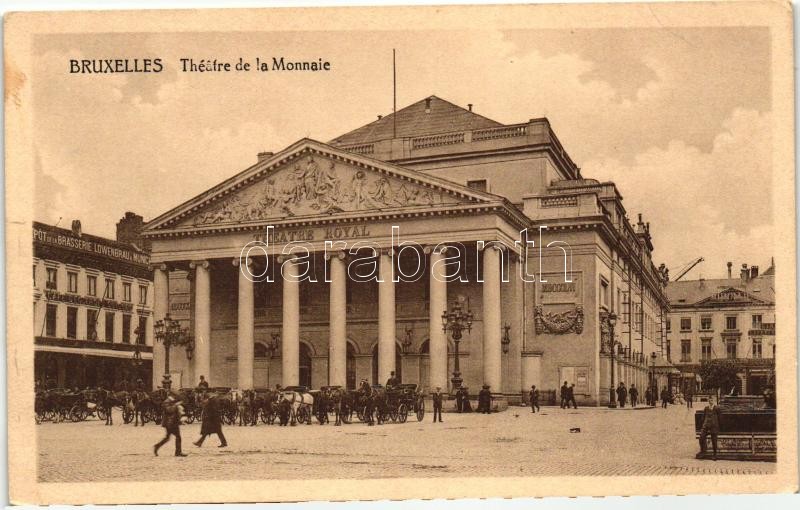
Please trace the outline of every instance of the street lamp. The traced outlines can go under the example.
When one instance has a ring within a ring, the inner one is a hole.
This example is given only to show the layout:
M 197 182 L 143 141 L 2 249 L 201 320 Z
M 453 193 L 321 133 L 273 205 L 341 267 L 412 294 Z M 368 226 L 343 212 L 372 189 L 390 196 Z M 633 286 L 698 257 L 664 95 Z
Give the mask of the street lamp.
M 169 368 L 170 358 L 170 348 L 173 346 L 183 346 L 186 350 L 187 359 L 191 360 L 194 348 L 194 337 L 188 333 L 188 328 L 181 328 L 179 321 L 172 319 L 168 313 L 163 320 L 157 321 L 154 325 L 154 332 L 156 340 L 163 343 L 165 351 L 165 366 L 162 383 L 162 387 L 168 391 L 171 387 L 170 372 Z
M 470 333 L 473 319 L 473 313 L 468 309 L 465 310 L 462 305 L 463 297 L 460 297 L 453 305 L 450 311 L 445 310 L 441 315 L 444 333 L 450 331 L 455 347 L 455 364 L 452 380 L 453 390 L 459 389 L 463 380 L 461 376 L 459 362 L 459 343 L 462 337 L 462 333 L 465 328 L 468 333 Z
M 280 348 L 281 336 L 281 332 L 274 332 L 271 334 L 272 340 L 265 343 L 266 348 L 269 352 L 269 357 L 266 362 L 267 370 L 267 387 L 269 388 L 271 383 L 270 380 L 270 369 L 271 361 L 274 357 L 276 351 Z
M 651 352 L 650 359 L 651 357 L 651 368 L 650 383 L 652 398 L 652 402 L 655 402 L 657 399 L 655 394 L 656 390 L 655 375 L 655 363 L 657 356 L 655 352 Z
M 502 348 L 502 352 L 506 355 L 509 351 L 509 347 L 511 339 L 509 333 L 511 327 L 507 322 L 503 327 L 503 335 L 501 340 Z
M 617 317 L 614 312 L 610 312 L 606 318 L 609 330 L 609 348 L 611 355 L 610 372 L 610 398 L 608 406 L 610 408 L 616 408 L 617 406 L 615 398 L 614 375 L 614 355 L 616 344 L 614 333 L 614 329 Z

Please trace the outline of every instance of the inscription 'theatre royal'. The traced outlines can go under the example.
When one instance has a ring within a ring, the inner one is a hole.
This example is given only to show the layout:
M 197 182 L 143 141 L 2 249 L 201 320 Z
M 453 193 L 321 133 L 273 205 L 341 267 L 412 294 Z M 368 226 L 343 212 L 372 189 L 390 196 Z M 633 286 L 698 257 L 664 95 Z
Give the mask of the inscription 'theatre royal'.
M 266 232 L 258 233 L 253 236 L 253 240 L 271 244 L 286 243 L 300 241 L 331 240 L 344 239 L 363 238 L 371 236 L 367 224 L 355 224 L 357 225 L 333 226 L 322 228 L 309 228 L 278 230 L 271 229 Z

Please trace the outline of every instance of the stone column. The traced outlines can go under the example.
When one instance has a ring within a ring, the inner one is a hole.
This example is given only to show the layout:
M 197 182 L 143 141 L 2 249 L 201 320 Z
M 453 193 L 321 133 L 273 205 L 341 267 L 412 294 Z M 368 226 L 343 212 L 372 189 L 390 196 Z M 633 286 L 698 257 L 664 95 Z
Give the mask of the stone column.
M 159 320 L 163 320 L 167 314 L 169 309 L 169 272 L 165 264 L 154 266 L 154 291 L 153 314 L 153 324 Z M 152 377 L 153 388 L 157 388 L 161 386 L 165 367 L 165 350 L 163 344 L 152 338 L 153 352 L 153 368 Z M 148 331 L 148 337 L 153 337 L 153 329 L 151 326 Z
M 294 386 L 299 385 L 299 269 L 293 259 L 280 259 L 283 266 L 283 293 L 282 316 L 282 337 L 281 341 L 282 359 L 282 386 Z
M 209 261 L 190 262 L 190 268 L 195 269 L 194 289 L 195 293 L 194 310 L 194 330 L 195 343 L 193 379 L 189 387 L 195 386 L 199 380 L 200 375 L 204 376 L 212 387 L 217 383 L 212 380 L 210 366 L 210 338 L 211 334 L 210 319 L 211 311 Z
M 501 253 L 499 249 L 489 245 L 483 251 L 483 280 L 482 291 L 483 323 L 484 327 L 483 334 L 484 383 L 490 385 L 493 393 L 502 392 L 501 379 L 501 288 L 500 283 Z
M 379 263 L 379 320 L 378 359 L 378 383 L 383 384 L 390 377 L 390 373 L 395 370 L 396 363 L 395 356 L 396 352 L 395 341 L 396 334 L 395 315 L 395 291 L 393 279 L 392 250 L 388 250 L 380 254 Z
M 507 386 L 509 391 L 513 393 L 522 392 L 523 397 L 530 389 L 530 385 L 525 386 L 522 382 L 521 371 L 522 360 L 521 355 L 523 348 L 524 321 L 523 302 L 524 283 L 520 276 L 519 268 L 523 260 L 517 256 L 514 263 L 509 269 L 509 275 L 513 298 L 508 305 L 509 309 L 510 340 L 508 356 L 508 370 L 505 375 L 508 381 Z
M 347 283 L 345 256 L 343 252 L 330 254 L 330 273 L 331 277 L 329 302 L 329 344 L 328 367 L 328 384 L 346 387 L 347 329 L 346 325 L 347 303 L 346 287 Z
M 238 296 L 237 361 L 237 384 L 239 389 L 247 390 L 253 388 L 254 344 L 254 292 L 253 285 L 248 268 L 253 261 L 247 258 L 245 267 L 241 267 L 239 258 L 233 260 L 233 264 L 238 268 Z
M 441 314 L 447 310 L 447 283 L 444 277 L 445 269 L 443 261 L 446 247 L 437 252 L 431 248 L 430 255 L 429 292 L 429 354 L 430 358 L 429 373 L 429 381 L 419 381 L 423 384 L 429 383 L 428 390 L 433 391 L 437 387 L 442 387 L 445 391 L 448 387 L 447 361 L 448 363 L 447 348 L 447 337 L 442 328 Z

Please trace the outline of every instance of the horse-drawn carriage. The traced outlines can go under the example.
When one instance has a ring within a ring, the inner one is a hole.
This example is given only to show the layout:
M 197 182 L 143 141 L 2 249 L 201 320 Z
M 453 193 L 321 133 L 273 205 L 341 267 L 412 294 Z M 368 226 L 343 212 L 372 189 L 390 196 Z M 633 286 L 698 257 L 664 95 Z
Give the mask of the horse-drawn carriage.
M 394 422 L 406 423 L 409 413 L 415 413 L 418 421 L 422 421 L 424 417 L 424 397 L 421 391 L 416 384 L 401 384 L 386 390 L 386 408 L 388 417 Z

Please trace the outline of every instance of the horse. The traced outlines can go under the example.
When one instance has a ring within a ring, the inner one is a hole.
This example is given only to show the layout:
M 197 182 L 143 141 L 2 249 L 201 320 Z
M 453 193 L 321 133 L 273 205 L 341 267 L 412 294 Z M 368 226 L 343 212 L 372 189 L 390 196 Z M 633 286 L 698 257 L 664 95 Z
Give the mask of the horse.
M 305 418 L 299 415 L 306 412 L 302 409 L 307 409 L 310 411 L 313 406 L 314 400 L 313 396 L 308 393 L 302 393 L 298 391 L 290 390 L 284 390 L 281 394 L 281 398 L 284 402 L 288 402 L 291 406 L 291 425 L 295 426 L 297 421 L 301 421 Z M 307 424 L 311 424 L 310 416 L 308 416 Z
M 351 422 L 352 413 L 356 406 L 356 394 L 337 386 L 327 388 L 324 397 L 327 401 L 327 409 L 332 409 L 335 414 L 335 426 L 339 426 L 344 422 Z
M 113 426 L 113 411 L 114 407 L 121 407 L 125 405 L 127 398 L 127 393 L 122 391 L 114 392 L 110 390 L 102 389 L 97 390 L 97 403 L 100 413 L 105 414 L 105 425 L 109 426 Z

